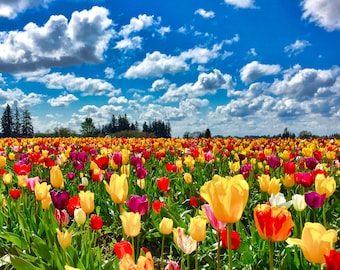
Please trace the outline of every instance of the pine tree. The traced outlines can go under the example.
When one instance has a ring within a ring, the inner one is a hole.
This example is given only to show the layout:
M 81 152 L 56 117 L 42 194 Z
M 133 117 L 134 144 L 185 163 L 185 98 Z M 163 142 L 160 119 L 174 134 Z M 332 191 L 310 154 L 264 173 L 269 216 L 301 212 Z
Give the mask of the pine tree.
M 32 124 L 32 120 L 29 111 L 26 109 L 25 109 L 22 114 L 22 118 L 21 135 L 23 137 L 33 137 L 34 133 L 34 129 Z
M 3 135 L 5 137 L 12 137 L 13 135 L 13 124 L 12 113 L 11 108 L 9 104 L 7 104 L 7 105 L 1 119 L 1 123 Z
M 16 103 L 15 108 L 14 123 L 13 122 L 14 126 L 13 135 L 17 137 L 20 137 L 21 135 L 21 123 L 20 112 L 18 107 Z

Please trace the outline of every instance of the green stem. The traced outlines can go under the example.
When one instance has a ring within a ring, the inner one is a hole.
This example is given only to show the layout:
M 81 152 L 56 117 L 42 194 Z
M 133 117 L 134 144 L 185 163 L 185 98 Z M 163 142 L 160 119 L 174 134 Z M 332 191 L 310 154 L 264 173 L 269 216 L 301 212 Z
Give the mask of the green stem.
M 195 263 L 195 269 L 198 270 L 198 250 L 199 242 L 197 242 L 196 250 Z
M 326 216 L 326 203 L 322 206 L 323 210 L 322 208 L 323 223 L 324 226 L 327 227 Z
M 227 225 L 228 229 L 228 269 L 231 270 L 232 270 L 232 242 L 231 238 L 232 228 L 232 224 L 229 224 Z
M 321 270 L 322 268 L 322 264 L 318 264 L 318 270 Z
M 188 253 L 187 258 L 187 269 L 190 270 L 190 257 Z
M 131 237 L 132 247 L 132 257 L 134 264 L 135 262 L 135 248 L 134 237 Z
M 221 265 L 220 260 L 220 251 L 221 253 L 220 249 L 221 249 L 220 245 L 220 241 L 221 241 L 219 232 L 217 233 L 218 237 L 217 254 L 217 270 L 220 270 L 220 263 Z
M 274 243 L 271 241 L 269 241 L 269 260 L 270 268 L 268 269 L 272 270 L 274 269 L 274 265 L 273 254 L 273 247 Z
M 181 268 L 179 269 L 184 269 L 184 254 L 185 253 L 181 252 Z
M 163 260 L 164 246 L 165 236 L 163 233 L 162 240 L 161 250 L 160 263 L 160 269 L 163 269 Z
M 300 226 L 300 230 L 299 234 L 301 234 L 303 229 L 302 216 L 301 210 L 300 212 L 299 210 L 299 216 Z

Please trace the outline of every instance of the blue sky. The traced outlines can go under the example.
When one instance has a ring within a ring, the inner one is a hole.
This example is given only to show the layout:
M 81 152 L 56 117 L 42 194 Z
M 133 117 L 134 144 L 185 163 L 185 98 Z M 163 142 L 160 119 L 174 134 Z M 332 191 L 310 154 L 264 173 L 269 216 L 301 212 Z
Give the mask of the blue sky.
M 184 132 L 204 131 L 208 127 L 213 135 L 237 136 L 252 135 L 271 135 L 282 133 L 286 127 L 297 135 L 304 129 L 318 135 L 327 135 L 340 132 L 340 2 L 336 0 L 167 0 L 95 0 L 91 1 L 79 0 L 68 1 L 58 0 L 0 0 L 0 102 L 2 106 L 18 104 L 19 108 L 27 108 L 31 113 L 35 131 L 52 132 L 55 127 L 68 127 L 77 132 L 86 117 L 91 117 L 97 127 L 109 123 L 113 114 L 117 116 L 127 114 L 131 123 L 137 121 L 141 128 L 143 123 L 161 119 L 170 122 L 173 136 L 183 136 Z

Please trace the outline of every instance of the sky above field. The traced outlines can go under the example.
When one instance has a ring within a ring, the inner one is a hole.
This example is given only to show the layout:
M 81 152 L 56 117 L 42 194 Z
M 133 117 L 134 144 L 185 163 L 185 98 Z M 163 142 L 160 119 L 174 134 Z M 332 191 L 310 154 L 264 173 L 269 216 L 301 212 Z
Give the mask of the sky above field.
M 0 0 L 0 103 L 3 110 L 7 104 L 29 109 L 35 132 L 52 132 L 55 127 L 66 127 L 79 132 L 81 122 L 91 116 L 97 128 L 111 121 L 112 116 L 127 115 L 130 123 L 138 122 L 141 130 L 143 123 L 161 120 L 170 122 L 173 137 L 182 137 L 185 132 L 205 131 L 208 127 L 213 135 L 235 136 L 254 135 L 275 135 L 283 132 L 286 127 L 297 135 L 304 130 L 317 135 L 328 135 L 340 132 L 340 1 L 335 0 L 162 0 L 63 0 Z

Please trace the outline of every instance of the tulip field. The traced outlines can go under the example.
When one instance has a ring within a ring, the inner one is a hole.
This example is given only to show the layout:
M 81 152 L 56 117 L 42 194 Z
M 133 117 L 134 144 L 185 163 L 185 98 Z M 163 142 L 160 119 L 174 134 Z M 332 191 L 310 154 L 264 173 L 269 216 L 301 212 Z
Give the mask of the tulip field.
M 303 139 L 295 138 L 194 138 L 190 139 L 174 138 L 71 138 L 0 138 L 0 269 L 35 270 L 55 270 L 135 269 L 139 270 L 164 269 L 168 270 L 187 269 L 283 269 L 340 269 L 340 157 L 339 140 L 318 138 Z

